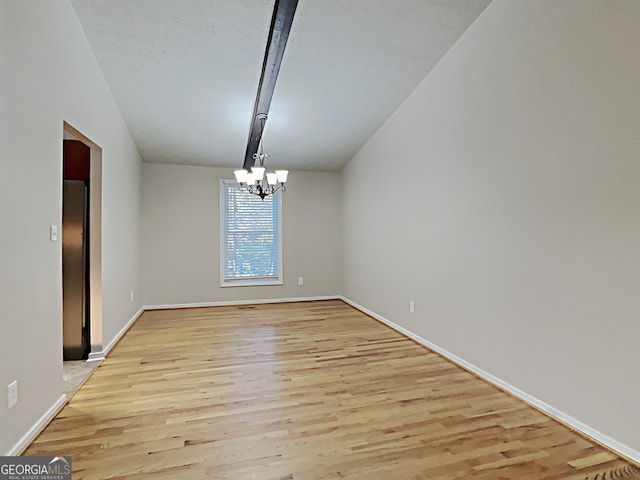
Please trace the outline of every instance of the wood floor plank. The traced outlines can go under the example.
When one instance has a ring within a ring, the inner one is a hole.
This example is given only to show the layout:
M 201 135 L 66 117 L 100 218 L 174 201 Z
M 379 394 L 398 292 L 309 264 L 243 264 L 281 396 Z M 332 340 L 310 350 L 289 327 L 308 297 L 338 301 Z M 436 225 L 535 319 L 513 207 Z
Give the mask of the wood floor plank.
M 218 307 L 145 312 L 91 378 L 26 451 L 25 455 L 73 455 L 74 479 L 126 480 L 151 479 L 313 480 L 345 478 L 352 480 L 399 479 L 491 479 L 580 480 L 600 478 L 640 479 L 640 470 L 521 402 L 338 300 L 239 307 Z

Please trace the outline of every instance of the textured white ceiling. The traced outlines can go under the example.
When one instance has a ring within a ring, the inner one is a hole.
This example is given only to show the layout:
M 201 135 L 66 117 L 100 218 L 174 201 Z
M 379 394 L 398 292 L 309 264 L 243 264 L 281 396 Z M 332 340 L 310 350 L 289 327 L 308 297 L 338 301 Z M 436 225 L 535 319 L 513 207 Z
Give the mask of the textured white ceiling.
M 71 0 L 144 162 L 242 167 L 274 0 Z M 411 92 L 491 1 L 488 0 L 300 0 L 275 90 L 263 138 L 265 153 L 271 154 L 270 167 L 313 170 L 340 170 Z

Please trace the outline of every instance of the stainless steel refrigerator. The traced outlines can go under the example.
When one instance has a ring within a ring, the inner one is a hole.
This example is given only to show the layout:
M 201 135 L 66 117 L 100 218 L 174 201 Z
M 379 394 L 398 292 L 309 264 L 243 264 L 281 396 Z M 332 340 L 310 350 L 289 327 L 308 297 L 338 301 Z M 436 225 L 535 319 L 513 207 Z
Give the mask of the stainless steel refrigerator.
M 86 358 L 89 350 L 88 314 L 89 310 L 88 283 L 88 191 L 84 181 L 65 180 L 63 184 L 62 246 L 63 308 L 63 352 L 64 360 L 77 360 Z

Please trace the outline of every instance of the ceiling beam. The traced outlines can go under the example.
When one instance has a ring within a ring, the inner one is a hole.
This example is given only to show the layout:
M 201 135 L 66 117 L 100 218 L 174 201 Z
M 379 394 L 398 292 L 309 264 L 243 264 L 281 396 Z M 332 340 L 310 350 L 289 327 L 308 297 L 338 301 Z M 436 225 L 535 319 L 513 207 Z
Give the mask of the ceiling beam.
M 253 114 L 244 161 L 243 168 L 249 170 L 254 164 L 253 156 L 258 150 L 263 128 L 269 112 L 270 105 L 292 23 L 298 0 L 275 0 L 274 8 L 263 63 Z

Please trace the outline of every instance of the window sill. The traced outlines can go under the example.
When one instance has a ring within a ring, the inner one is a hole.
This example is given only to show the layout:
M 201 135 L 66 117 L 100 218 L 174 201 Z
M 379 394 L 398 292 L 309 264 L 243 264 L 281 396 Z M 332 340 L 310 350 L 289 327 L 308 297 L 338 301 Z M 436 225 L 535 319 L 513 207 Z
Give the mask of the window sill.
M 267 278 L 251 279 L 243 279 L 223 280 L 220 285 L 222 287 L 232 287 L 255 286 L 264 286 L 283 285 L 283 281 L 282 278 Z

